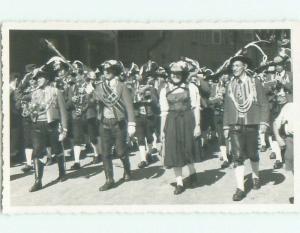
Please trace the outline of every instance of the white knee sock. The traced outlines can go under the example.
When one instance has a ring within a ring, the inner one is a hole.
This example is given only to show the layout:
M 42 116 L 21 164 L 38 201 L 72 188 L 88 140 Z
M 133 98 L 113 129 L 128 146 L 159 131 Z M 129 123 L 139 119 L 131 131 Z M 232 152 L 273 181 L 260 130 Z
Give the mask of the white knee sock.
M 272 141 L 271 144 L 271 148 L 273 152 L 274 152 L 276 156 L 276 160 L 280 160 L 278 161 L 282 162 L 281 150 L 277 142 L 278 141 Z
M 139 146 L 139 149 L 141 161 L 146 161 L 146 147 L 144 146 Z
M 91 144 L 93 148 L 95 158 L 96 157 L 99 155 L 97 154 L 99 154 L 97 145 L 94 145 L 92 142 Z
M 152 152 L 153 144 L 148 144 L 148 152 L 151 153 Z
M 74 146 L 73 150 L 74 148 L 74 157 L 75 163 L 80 163 L 80 156 L 81 150 L 81 146 Z
M 173 168 L 176 179 L 177 186 L 178 185 L 183 186 L 182 172 L 182 168 L 180 167 L 175 167 Z
M 235 173 L 237 185 L 237 188 L 242 189 L 240 190 L 244 191 L 244 165 L 240 165 L 242 166 L 237 166 L 235 169 Z
M 196 171 L 195 167 L 193 163 L 187 165 L 189 172 L 190 176 L 191 175 L 196 173 Z
M 266 146 L 265 135 L 264 133 L 259 133 L 259 137 L 261 146 Z
M 98 142 L 96 146 L 98 151 L 98 154 L 101 155 L 102 153 L 101 142 L 101 138 L 99 137 L 97 137 L 97 140 Z
M 32 162 L 32 155 L 33 149 L 27 149 L 29 148 L 25 149 L 26 163 L 27 165 L 31 166 Z
M 259 162 L 254 162 L 250 161 L 252 170 L 252 176 L 253 180 L 255 178 L 259 178 Z
M 228 161 L 227 153 L 226 150 L 226 146 L 220 146 L 221 155 L 224 161 Z
M 47 147 L 46 149 L 47 153 L 47 158 L 51 159 L 52 157 L 51 151 L 51 147 Z

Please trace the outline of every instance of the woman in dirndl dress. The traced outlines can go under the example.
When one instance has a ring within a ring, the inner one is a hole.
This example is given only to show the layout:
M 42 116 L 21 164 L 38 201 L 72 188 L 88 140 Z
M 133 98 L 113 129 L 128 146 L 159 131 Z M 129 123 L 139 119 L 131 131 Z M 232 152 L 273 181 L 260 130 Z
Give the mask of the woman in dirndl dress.
M 169 70 L 170 72 L 170 79 L 167 85 L 162 90 L 160 94 L 161 118 L 161 138 L 164 143 L 164 165 L 168 168 L 173 168 L 176 179 L 176 187 L 173 194 L 177 195 L 184 192 L 185 188 L 183 184 L 182 173 L 182 168 L 187 165 L 190 173 L 189 180 L 189 185 L 195 187 L 197 183 L 197 177 L 194 164 L 198 159 L 199 155 L 196 154 L 196 139 L 201 135 L 200 124 L 200 95 L 197 87 L 194 84 L 186 82 L 189 74 L 187 62 L 179 61 L 170 64 Z

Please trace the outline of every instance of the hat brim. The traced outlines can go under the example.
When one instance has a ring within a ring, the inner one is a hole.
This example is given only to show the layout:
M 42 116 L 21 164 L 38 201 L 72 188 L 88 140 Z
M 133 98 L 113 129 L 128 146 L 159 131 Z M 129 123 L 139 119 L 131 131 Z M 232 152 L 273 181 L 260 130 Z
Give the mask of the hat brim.
M 42 77 L 49 81 L 53 81 L 54 80 L 48 72 L 43 71 L 39 71 L 37 74 L 32 77 L 32 79 L 36 80 Z
M 250 58 L 248 57 L 242 56 L 238 55 L 240 56 L 236 56 L 232 58 L 231 58 L 230 62 L 230 66 L 232 66 L 234 62 L 239 61 L 240 61 L 245 64 L 247 64 L 249 68 L 252 67 L 252 62 Z

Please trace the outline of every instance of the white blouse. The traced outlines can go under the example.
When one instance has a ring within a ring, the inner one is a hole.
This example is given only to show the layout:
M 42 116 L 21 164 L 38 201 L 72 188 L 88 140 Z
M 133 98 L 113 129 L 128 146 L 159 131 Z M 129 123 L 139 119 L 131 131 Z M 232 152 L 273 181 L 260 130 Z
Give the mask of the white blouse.
M 186 87 L 186 85 L 188 85 L 190 98 L 191 102 L 191 106 L 192 110 L 200 110 L 200 99 L 201 99 L 199 91 L 197 87 L 193 84 L 192 83 L 186 84 L 182 83 L 180 87 Z M 165 87 L 161 90 L 160 94 L 160 98 L 159 100 L 161 111 L 161 116 L 163 116 L 167 115 L 169 108 L 169 107 L 166 94 L 167 94 L 167 88 Z M 184 92 L 184 89 L 183 88 L 179 88 L 171 83 L 166 84 L 168 85 L 170 91 L 176 88 L 178 88 L 171 93 L 177 94 L 175 93 L 180 93 Z

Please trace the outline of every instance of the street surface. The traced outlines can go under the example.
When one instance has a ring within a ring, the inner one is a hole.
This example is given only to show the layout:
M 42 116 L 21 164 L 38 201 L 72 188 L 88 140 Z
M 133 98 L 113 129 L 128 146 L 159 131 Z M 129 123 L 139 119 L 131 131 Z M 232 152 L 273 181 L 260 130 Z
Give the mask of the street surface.
M 11 187 L 11 206 L 41 206 L 45 205 L 49 206 L 58 205 L 104 205 L 157 204 L 216 204 L 233 203 L 232 196 L 235 190 L 235 180 L 233 168 L 220 169 L 221 161 L 217 158 L 211 158 L 196 164 L 197 171 L 197 175 L 199 182 L 198 187 L 193 189 L 188 189 L 180 195 L 175 196 L 173 193 L 174 188 L 172 184 L 174 180 L 173 170 L 165 170 L 161 165 L 161 161 L 158 161 L 143 169 L 138 169 L 139 158 L 138 152 L 130 157 L 132 173 L 132 181 L 125 183 L 121 181 L 123 170 L 120 160 L 116 159 L 113 161 L 116 185 L 115 188 L 105 192 L 99 192 L 98 188 L 105 182 L 105 178 L 102 163 L 95 165 L 91 165 L 92 157 L 87 157 L 81 160 L 82 169 L 75 171 L 69 170 L 74 161 L 68 161 L 66 165 L 67 169 L 67 176 L 68 180 L 62 183 L 57 183 L 53 182 L 58 175 L 57 164 L 45 167 L 43 182 L 44 188 L 37 192 L 31 193 L 28 191 L 34 181 L 34 172 L 24 174 L 20 169 L 24 166 L 18 163 L 11 168 L 10 181 Z M 250 174 L 250 162 L 246 160 L 246 174 L 245 182 L 247 197 L 239 203 L 256 204 L 288 204 L 293 192 L 293 181 L 289 174 L 284 169 L 274 170 L 273 167 L 274 160 L 269 159 L 269 151 L 261 153 L 260 175 L 262 186 L 260 190 L 251 190 L 252 183 Z M 188 173 L 187 168 L 184 168 L 184 176 L 186 177 Z

